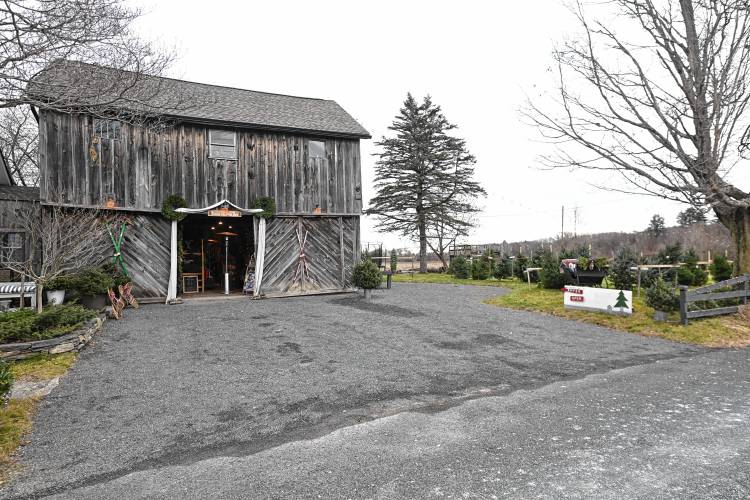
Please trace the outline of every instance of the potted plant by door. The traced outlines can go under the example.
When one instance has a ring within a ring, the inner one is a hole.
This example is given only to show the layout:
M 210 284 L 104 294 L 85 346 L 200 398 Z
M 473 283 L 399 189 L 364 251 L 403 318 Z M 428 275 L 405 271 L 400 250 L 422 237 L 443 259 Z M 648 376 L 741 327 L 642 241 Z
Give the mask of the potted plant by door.
M 71 280 L 69 276 L 65 275 L 60 275 L 48 281 L 45 286 L 46 290 L 47 303 L 50 305 L 60 305 L 64 302 L 66 291 L 71 287 Z
M 673 289 L 660 277 L 646 290 L 646 304 L 654 309 L 654 314 L 653 316 L 655 321 L 667 321 L 669 314 L 677 310 L 679 306 L 679 300 Z
M 355 286 L 364 290 L 364 296 L 366 300 L 370 300 L 372 293 L 372 289 L 379 287 L 381 283 L 382 277 L 380 270 L 375 263 L 369 259 L 356 265 L 353 272 L 353 282 Z
M 72 279 L 72 288 L 79 298 L 81 305 L 89 309 L 100 310 L 106 306 L 108 289 L 113 286 L 113 279 L 100 268 L 90 268 L 82 271 L 75 275 Z

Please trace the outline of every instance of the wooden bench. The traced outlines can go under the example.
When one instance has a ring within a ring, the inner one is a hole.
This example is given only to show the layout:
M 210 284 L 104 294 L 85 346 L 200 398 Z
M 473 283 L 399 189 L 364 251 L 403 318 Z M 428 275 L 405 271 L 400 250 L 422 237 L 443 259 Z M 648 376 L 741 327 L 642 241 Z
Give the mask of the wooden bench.
M 5 282 L 0 284 L 0 300 L 6 299 L 19 298 L 20 300 L 22 287 L 23 285 L 24 295 L 26 297 L 30 297 L 32 308 L 36 306 L 36 285 L 31 282 Z

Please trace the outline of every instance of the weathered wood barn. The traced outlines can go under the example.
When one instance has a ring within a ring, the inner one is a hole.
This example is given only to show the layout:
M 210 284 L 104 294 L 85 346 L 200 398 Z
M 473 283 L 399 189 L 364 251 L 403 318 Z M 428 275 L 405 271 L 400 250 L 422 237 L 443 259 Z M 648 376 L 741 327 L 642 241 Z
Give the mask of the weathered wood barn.
M 164 200 L 175 194 L 185 199 L 189 214 L 177 224 L 181 260 L 176 281 L 187 292 L 247 288 L 247 281 L 258 261 L 262 262 L 263 282 L 255 292 L 269 296 L 317 293 L 351 289 L 352 267 L 359 257 L 359 220 L 362 208 L 359 140 L 369 138 L 369 133 L 333 100 L 305 98 L 161 78 L 157 79 L 165 92 L 190 95 L 194 105 L 166 111 L 154 122 L 136 125 L 132 121 L 38 108 L 41 203 L 110 210 L 127 214 L 128 222 L 121 251 L 139 297 L 167 297 L 170 280 L 171 224 L 161 213 Z M 258 217 L 247 212 L 263 196 L 275 201 L 275 215 L 266 220 L 264 255 L 259 255 Z M 92 73 L 100 69 L 90 65 Z

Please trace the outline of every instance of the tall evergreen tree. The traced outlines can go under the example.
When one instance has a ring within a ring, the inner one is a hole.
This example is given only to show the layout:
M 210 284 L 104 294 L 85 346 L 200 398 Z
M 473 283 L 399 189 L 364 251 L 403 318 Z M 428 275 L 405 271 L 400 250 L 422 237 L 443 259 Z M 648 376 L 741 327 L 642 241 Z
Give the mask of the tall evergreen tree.
M 690 207 L 685 210 L 679 213 L 677 219 L 677 223 L 681 226 L 686 227 L 695 224 L 702 224 L 706 223 L 706 216 L 704 212 L 699 209 L 692 207 Z
M 665 221 L 663 217 L 657 214 L 652 217 L 647 229 L 646 230 L 649 235 L 654 238 L 660 237 L 666 231 Z
M 475 159 L 468 151 L 465 141 L 449 134 L 456 126 L 447 120 L 438 105 L 434 104 L 428 95 L 420 105 L 412 95 L 408 94 L 403 106 L 389 129 L 395 133 L 395 137 L 384 138 L 375 145 L 383 148 L 377 161 L 375 182 L 376 194 L 365 213 L 377 217 L 376 229 L 382 232 L 395 232 L 420 242 L 420 272 L 427 272 L 428 228 L 440 222 L 451 227 L 456 231 L 465 231 L 473 225 L 473 220 L 466 215 L 480 211 L 474 203 L 477 197 L 486 195 L 485 190 L 473 179 Z

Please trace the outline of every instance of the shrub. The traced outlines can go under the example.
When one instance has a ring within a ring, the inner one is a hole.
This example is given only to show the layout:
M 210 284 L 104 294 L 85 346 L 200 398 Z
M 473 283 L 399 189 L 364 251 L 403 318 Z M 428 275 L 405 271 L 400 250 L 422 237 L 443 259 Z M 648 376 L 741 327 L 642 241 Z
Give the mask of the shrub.
M 121 268 L 110 261 L 102 265 L 101 268 L 102 272 L 111 278 L 114 286 L 116 288 L 121 285 L 125 285 L 132 280 L 127 276 L 126 276 Z
M 646 290 L 646 304 L 657 311 L 672 312 L 677 310 L 679 306 L 679 300 L 674 291 L 663 279 L 657 278 L 651 286 Z
M 693 270 L 685 266 L 683 266 L 677 269 L 677 284 L 682 285 L 688 286 L 692 285 L 695 278 Z
M 511 277 L 511 271 L 510 260 L 507 255 L 503 255 L 503 256 L 499 258 L 494 267 L 492 273 L 495 278 L 499 280 Z
M 682 246 L 680 242 L 675 242 L 675 243 L 666 245 L 662 250 L 658 252 L 657 256 L 657 260 L 659 264 L 678 264 L 682 256 Z
M 547 251 L 543 256 L 539 280 L 540 287 L 548 289 L 561 289 L 565 284 L 565 274 L 560 272 L 560 261 L 557 255 Z
M 587 270 L 590 262 L 590 258 L 587 256 L 579 256 L 577 260 L 577 264 L 576 265 L 578 270 Z
M 48 281 L 45 286 L 49 290 L 71 290 L 73 287 L 73 276 L 63 274 L 59 276 Z
M 513 273 L 515 277 L 522 281 L 527 280 L 523 271 L 528 267 L 528 259 L 524 256 L 522 254 L 518 254 L 515 259 L 515 262 L 513 268 Z
M 13 383 L 13 375 L 10 369 L 9 364 L 4 361 L 0 360 L 0 405 L 4 404 L 9 396 Z
M 486 280 L 490 277 L 491 271 L 491 262 L 487 256 L 484 256 L 473 259 L 471 266 L 472 279 L 476 280 Z
M 732 265 L 728 261 L 726 257 L 719 255 L 714 257 L 713 261 L 710 265 L 710 271 L 715 281 L 719 282 L 720 281 L 729 280 L 732 276 Z
M 42 313 L 35 316 L 32 323 L 32 328 L 37 331 L 41 331 L 63 326 L 77 325 L 95 316 L 94 312 L 79 305 L 68 305 L 64 306 L 52 306 L 44 309 Z
M 618 252 L 609 271 L 608 276 L 615 289 L 627 290 L 631 290 L 637 278 L 632 274 L 631 267 L 636 266 L 636 256 L 630 248 L 621 248 Z
M 71 289 L 81 296 L 92 296 L 107 293 L 108 288 L 114 287 L 114 281 L 112 277 L 107 274 L 100 268 L 90 268 L 79 272 L 71 278 Z
M 682 262 L 691 269 L 697 267 L 698 261 L 699 263 L 699 258 L 697 254 L 693 248 L 691 248 L 687 251 L 686 251 L 682 257 Z
M 467 259 L 463 256 L 459 255 L 451 260 L 450 266 L 452 275 L 458 279 L 469 279 L 471 276 L 471 266 Z
M 72 331 L 81 323 L 95 316 L 95 312 L 86 309 L 78 305 L 58 305 L 45 308 L 41 314 L 30 309 L 26 309 L 0 314 L 0 343 L 19 342 L 52 338 Z
M 693 286 L 702 286 L 706 284 L 708 280 L 708 273 L 703 269 L 697 266 L 693 271 L 694 278 L 693 281 Z
M 594 262 L 594 269 L 597 271 L 605 271 L 608 267 L 608 263 L 609 265 L 607 258 L 603 257 L 598 257 L 593 260 Z
M 353 282 L 356 287 L 364 289 L 373 289 L 378 287 L 381 283 L 382 277 L 380 270 L 376 264 L 370 260 L 366 261 L 356 265 L 353 272 Z

